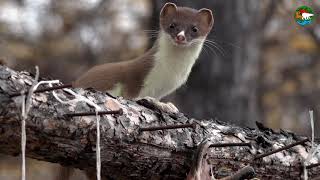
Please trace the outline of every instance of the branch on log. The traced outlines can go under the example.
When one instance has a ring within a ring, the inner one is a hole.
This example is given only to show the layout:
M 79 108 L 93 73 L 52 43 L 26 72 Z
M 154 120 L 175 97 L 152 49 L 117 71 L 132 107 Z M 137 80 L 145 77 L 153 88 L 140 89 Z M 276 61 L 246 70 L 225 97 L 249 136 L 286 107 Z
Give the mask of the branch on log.
M 205 153 L 211 167 L 208 171 L 218 179 L 230 175 L 248 165 L 253 167 L 258 178 L 284 179 L 301 179 L 303 172 L 302 165 L 308 154 L 311 144 L 305 141 L 293 147 L 262 158 L 254 158 L 259 155 L 299 141 L 306 138 L 282 130 L 277 132 L 259 125 L 259 129 L 244 128 L 238 127 L 215 120 L 198 120 L 187 117 L 181 113 L 171 114 L 154 109 L 150 109 L 135 102 L 120 98 L 113 98 L 104 93 L 90 90 L 74 89 L 77 93 L 85 96 L 93 101 L 106 111 L 122 109 L 123 114 L 111 114 L 101 115 L 101 146 L 102 176 L 118 179 L 185 179 L 192 163 L 192 156 L 196 151 L 197 145 L 205 139 L 209 139 L 212 147 Z M 95 116 L 66 116 L 66 114 L 79 113 L 95 110 L 84 102 L 75 103 L 70 105 L 60 103 L 53 97 L 51 92 L 33 94 L 32 105 L 26 124 L 27 140 L 26 153 L 28 157 L 82 169 L 95 169 L 95 155 L 96 131 Z M 17 72 L 0 65 L 0 153 L 16 156 L 20 154 L 21 97 L 10 98 L 10 95 L 28 89 L 32 83 L 33 77 L 27 72 Z M 308 168 L 309 177 L 315 177 L 320 175 L 320 166 Z M 158 130 L 154 129 L 152 131 L 141 128 L 169 126 L 171 129 Z M 59 97 L 70 98 L 69 94 L 61 90 L 55 91 Z M 226 147 L 221 143 L 239 143 L 240 146 Z M 320 162 L 319 153 L 310 162 L 315 164 Z M 172 126 L 190 124 L 173 130 Z

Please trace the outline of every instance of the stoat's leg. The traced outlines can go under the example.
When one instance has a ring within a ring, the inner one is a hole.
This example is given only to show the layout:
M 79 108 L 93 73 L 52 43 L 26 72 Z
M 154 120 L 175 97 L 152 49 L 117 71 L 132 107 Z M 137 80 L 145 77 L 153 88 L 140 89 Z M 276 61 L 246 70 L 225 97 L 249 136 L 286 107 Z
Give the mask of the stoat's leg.
M 203 140 L 205 141 L 201 142 L 196 151 L 193 160 L 191 168 L 187 176 L 187 180 L 213 180 L 215 179 L 213 175 L 211 177 L 210 174 L 211 165 L 207 162 L 208 157 L 206 154 L 209 148 L 212 143 L 208 140 Z M 254 175 L 255 173 L 254 169 L 250 166 L 245 166 L 234 174 L 230 176 L 219 179 L 220 180 L 237 180 L 246 179 Z M 211 174 L 213 174 L 212 171 Z
M 143 99 L 147 101 L 148 101 L 148 103 L 152 104 L 158 109 L 165 112 L 170 113 L 178 113 L 179 111 L 177 107 L 173 104 L 171 102 L 165 103 L 161 102 L 154 98 L 150 97 L 144 97 Z

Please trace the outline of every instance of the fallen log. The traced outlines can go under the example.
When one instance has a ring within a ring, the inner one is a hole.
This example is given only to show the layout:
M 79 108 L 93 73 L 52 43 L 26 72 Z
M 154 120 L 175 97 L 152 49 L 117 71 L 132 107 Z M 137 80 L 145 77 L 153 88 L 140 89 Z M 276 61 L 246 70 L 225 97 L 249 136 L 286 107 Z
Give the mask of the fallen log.
M 207 173 L 219 178 L 229 176 L 249 164 L 255 170 L 257 178 L 284 179 L 301 179 L 303 175 L 303 164 L 311 148 L 311 142 L 304 137 L 283 130 L 277 132 L 260 124 L 257 129 L 236 126 L 212 119 L 206 120 L 200 120 L 188 117 L 181 113 L 174 113 L 164 112 L 144 100 L 135 102 L 118 97 L 112 97 L 105 93 L 92 90 L 73 89 L 76 93 L 84 96 L 98 105 L 106 112 L 112 111 L 111 113 L 100 114 L 102 176 L 111 179 L 185 179 L 189 170 L 198 145 L 204 140 L 208 140 L 212 143 L 205 155 L 210 167 Z M 32 99 L 32 105 L 26 121 L 26 132 L 27 136 L 26 155 L 31 158 L 60 164 L 71 167 L 88 170 L 94 170 L 96 163 L 95 153 L 96 147 L 96 118 L 93 107 L 84 102 L 66 104 L 60 103 L 52 94 L 52 90 L 33 94 Z M 23 100 L 22 96 L 11 97 L 10 95 L 29 89 L 33 81 L 32 75 L 27 72 L 17 72 L 4 66 L 0 66 L 0 153 L 16 156 L 20 154 L 21 124 L 21 105 Z M 320 162 L 319 154 L 316 154 L 306 166 L 309 177 L 316 177 L 320 175 L 320 166 L 314 165 Z M 64 99 L 74 97 L 63 90 L 55 90 L 56 95 Z M 274 153 L 267 153 L 281 148 L 281 151 Z

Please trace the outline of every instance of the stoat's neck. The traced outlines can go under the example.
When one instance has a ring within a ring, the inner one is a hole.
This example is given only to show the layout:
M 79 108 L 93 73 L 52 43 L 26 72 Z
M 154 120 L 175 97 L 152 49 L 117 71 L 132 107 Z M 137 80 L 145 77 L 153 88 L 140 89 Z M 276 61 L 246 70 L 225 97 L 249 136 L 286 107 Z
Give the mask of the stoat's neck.
M 178 46 L 174 44 L 173 45 L 172 39 L 169 35 L 162 31 L 160 31 L 160 33 L 158 43 L 158 50 L 155 55 L 156 59 L 155 66 L 160 65 L 164 66 L 168 66 L 170 68 L 175 68 L 179 72 L 187 70 L 189 73 L 200 53 L 202 48 L 203 42 L 199 42 L 189 46 Z
M 157 42 L 157 50 L 154 55 L 154 65 L 153 67 L 145 79 L 143 87 L 139 94 L 139 98 L 140 97 L 150 96 L 159 99 L 169 94 L 185 83 L 191 71 L 191 69 L 194 64 L 200 53 L 202 48 L 203 42 L 196 43 L 190 46 L 181 47 L 175 45 L 171 42 L 171 38 L 161 30 Z

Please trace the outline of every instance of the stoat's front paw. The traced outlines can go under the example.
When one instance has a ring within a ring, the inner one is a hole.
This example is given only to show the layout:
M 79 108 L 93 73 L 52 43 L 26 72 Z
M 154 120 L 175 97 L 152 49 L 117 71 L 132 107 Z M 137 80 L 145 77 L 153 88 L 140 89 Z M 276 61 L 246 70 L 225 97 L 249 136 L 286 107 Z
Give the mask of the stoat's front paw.
M 168 112 L 177 113 L 179 112 L 178 108 L 172 103 L 170 102 L 166 103 L 158 102 L 162 104 L 162 109 L 163 107 L 164 111 Z
M 171 102 L 165 103 L 161 102 L 154 98 L 150 97 L 144 97 L 143 100 L 145 100 L 149 103 L 153 105 L 158 109 L 165 112 L 169 113 L 173 113 L 175 114 L 179 112 L 178 108 L 172 103 Z

